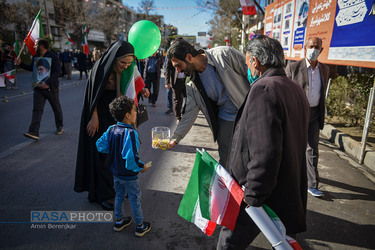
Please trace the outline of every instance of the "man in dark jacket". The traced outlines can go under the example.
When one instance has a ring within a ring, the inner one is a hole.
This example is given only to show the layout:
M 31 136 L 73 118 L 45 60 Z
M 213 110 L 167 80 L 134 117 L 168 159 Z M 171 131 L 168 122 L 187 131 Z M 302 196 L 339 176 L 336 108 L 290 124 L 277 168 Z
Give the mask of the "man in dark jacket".
M 49 44 L 47 40 L 42 38 L 36 40 L 34 47 L 37 54 L 33 57 L 32 64 L 28 65 L 21 62 L 21 58 L 16 60 L 16 64 L 27 70 L 32 71 L 35 59 L 38 57 L 51 58 L 51 72 L 49 77 L 46 81 L 42 81 L 34 88 L 33 103 L 33 109 L 32 120 L 28 132 L 24 132 L 24 136 L 35 140 L 39 140 L 39 132 L 40 124 L 43 112 L 46 99 L 48 100 L 53 110 L 55 116 L 56 134 L 59 135 L 63 133 L 63 116 L 59 99 L 59 77 L 61 73 L 60 61 L 57 55 L 49 50 Z
M 151 94 L 149 98 L 149 100 L 152 104 L 153 108 L 154 107 L 156 106 L 156 102 L 158 98 L 160 82 L 161 73 L 161 69 L 163 64 L 163 60 L 160 55 L 156 52 L 151 56 L 149 57 L 144 60 L 144 66 L 143 79 L 145 79 L 146 88 L 150 89 Z M 151 87 L 152 84 L 152 89 Z
M 260 231 L 245 210 L 246 205 L 259 207 L 266 203 L 276 213 L 284 224 L 288 235 L 293 235 L 306 230 L 307 181 L 305 152 L 306 148 L 309 116 L 309 104 L 303 89 L 287 77 L 283 68 L 284 64 L 284 55 L 283 48 L 277 40 L 262 35 L 251 40 L 246 47 L 246 62 L 251 72 L 248 79 L 259 77 L 253 84 L 246 98 L 237 115 L 231 150 L 227 164 L 228 171 L 240 185 L 245 187 L 243 200 L 234 232 L 224 227 L 221 229 L 217 249 L 244 249 L 253 241 Z

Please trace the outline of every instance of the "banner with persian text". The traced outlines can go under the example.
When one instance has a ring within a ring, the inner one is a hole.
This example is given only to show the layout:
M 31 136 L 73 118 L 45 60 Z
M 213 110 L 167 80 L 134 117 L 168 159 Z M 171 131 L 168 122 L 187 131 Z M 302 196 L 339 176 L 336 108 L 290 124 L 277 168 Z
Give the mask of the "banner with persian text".
M 284 49 L 286 59 L 291 60 L 301 60 L 304 56 L 304 45 L 308 37 L 316 36 L 321 38 L 323 42 L 323 51 L 319 58 L 319 61 L 330 64 L 375 68 L 375 0 L 280 0 L 266 6 L 265 15 L 265 34 L 280 41 Z

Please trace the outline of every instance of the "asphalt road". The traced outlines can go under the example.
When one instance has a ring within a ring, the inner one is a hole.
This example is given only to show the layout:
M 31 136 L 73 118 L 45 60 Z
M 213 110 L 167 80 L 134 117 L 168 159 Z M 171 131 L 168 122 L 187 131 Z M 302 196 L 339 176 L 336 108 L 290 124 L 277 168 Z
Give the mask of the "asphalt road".
M 1 171 L 0 180 L 0 248 L 7 249 L 215 249 L 219 231 L 219 227 L 211 237 L 206 236 L 197 227 L 178 216 L 177 210 L 191 173 L 194 161 L 196 148 L 204 148 L 218 160 L 217 148 L 204 117 L 200 115 L 187 137 L 171 151 L 154 150 L 151 146 L 151 128 L 155 126 L 167 126 L 174 130 L 175 122 L 173 115 L 165 115 L 166 107 L 164 83 L 162 78 L 159 99 L 155 108 L 149 106 L 149 121 L 139 127 L 141 142 L 140 158 L 146 162 L 153 161 L 153 166 L 148 172 L 139 175 L 142 188 L 142 203 L 145 219 L 152 223 L 152 231 L 141 239 L 134 237 L 135 225 L 133 224 L 119 233 L 114 231 L 112 223 L 70 223 L 64 228 L 57 229 L 58 223 L 31 223 L 31 211 L 103 211 L 98 204 L 88 202 L 86 193 L 77 193 L 73 191 L 79 122 L 85 81 L 78 81 L 77 72 L 73 76 L 73 81 L 62 80 L 60 96 L 64 117 L 64 133 L 58 136 L 54 134 L 55 130 L 53 112 L 47 102 L 40 131 L 42 138 L 36 143 L 22 136 L 27 129 L 31 118 L 32 100 L 32 91 L 27 82 L 28 77 L 27 73 L 21 73 L 19 83 L 19 90 L 0 90 L 1 101 L 0 106 L 0 167 Z M 320 160 L 321 188 L 325 193 L 324 198 L 319 199 L 308 196 L 308 231 L 299 235 L 297 240 L 304 249 L 375 249 L 375 184 L 363 174 L 361 168 L 333 145 L 321 138 L 320 151 Z M 271 249 L 270 243 L 260 234 L 248 249 Z M 131 212 L 127 204 L 124 212 Z

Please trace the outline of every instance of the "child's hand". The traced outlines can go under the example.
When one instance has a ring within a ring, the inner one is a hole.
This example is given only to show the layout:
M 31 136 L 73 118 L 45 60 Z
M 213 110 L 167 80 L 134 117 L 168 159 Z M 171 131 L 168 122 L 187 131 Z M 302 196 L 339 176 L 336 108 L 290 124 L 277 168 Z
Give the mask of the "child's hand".
M 145 164 L 144 163 L 144 167 L 141 171 L 141 173 L 143 173 L 147 171 L 152 165 L 152 162 L 151 161 L 149 162 Z

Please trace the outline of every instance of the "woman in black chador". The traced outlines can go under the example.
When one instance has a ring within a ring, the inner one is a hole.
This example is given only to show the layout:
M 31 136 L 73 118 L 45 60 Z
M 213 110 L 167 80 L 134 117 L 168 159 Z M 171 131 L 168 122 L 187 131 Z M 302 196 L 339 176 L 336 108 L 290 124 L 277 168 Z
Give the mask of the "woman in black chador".
M 88 198 L 91 203 L 95 201 L 101 204 L 104 209 L 113 210 L 113 201 L 115 194 L 113 187 L 113 175 L 105 163 L 107 155 L 98 152 L 95 144 L 98 138 L 112 125 L 116 123 L 109 111 L 109 103 L 118 96 L 123 95 L 136 99 L 137 94 L 141 93 L 147 98 L 149 94 L 148 90 L 144 88 L 144 83 L 134 62 L 134 48 L 130 43 L 123 41 L 119 41 L 112 44 L 103 55 L 95 64 L 89 76 L 86 88 L 81 119 L 78 149 L 74 190 L 78 192 L 88 191 Z

